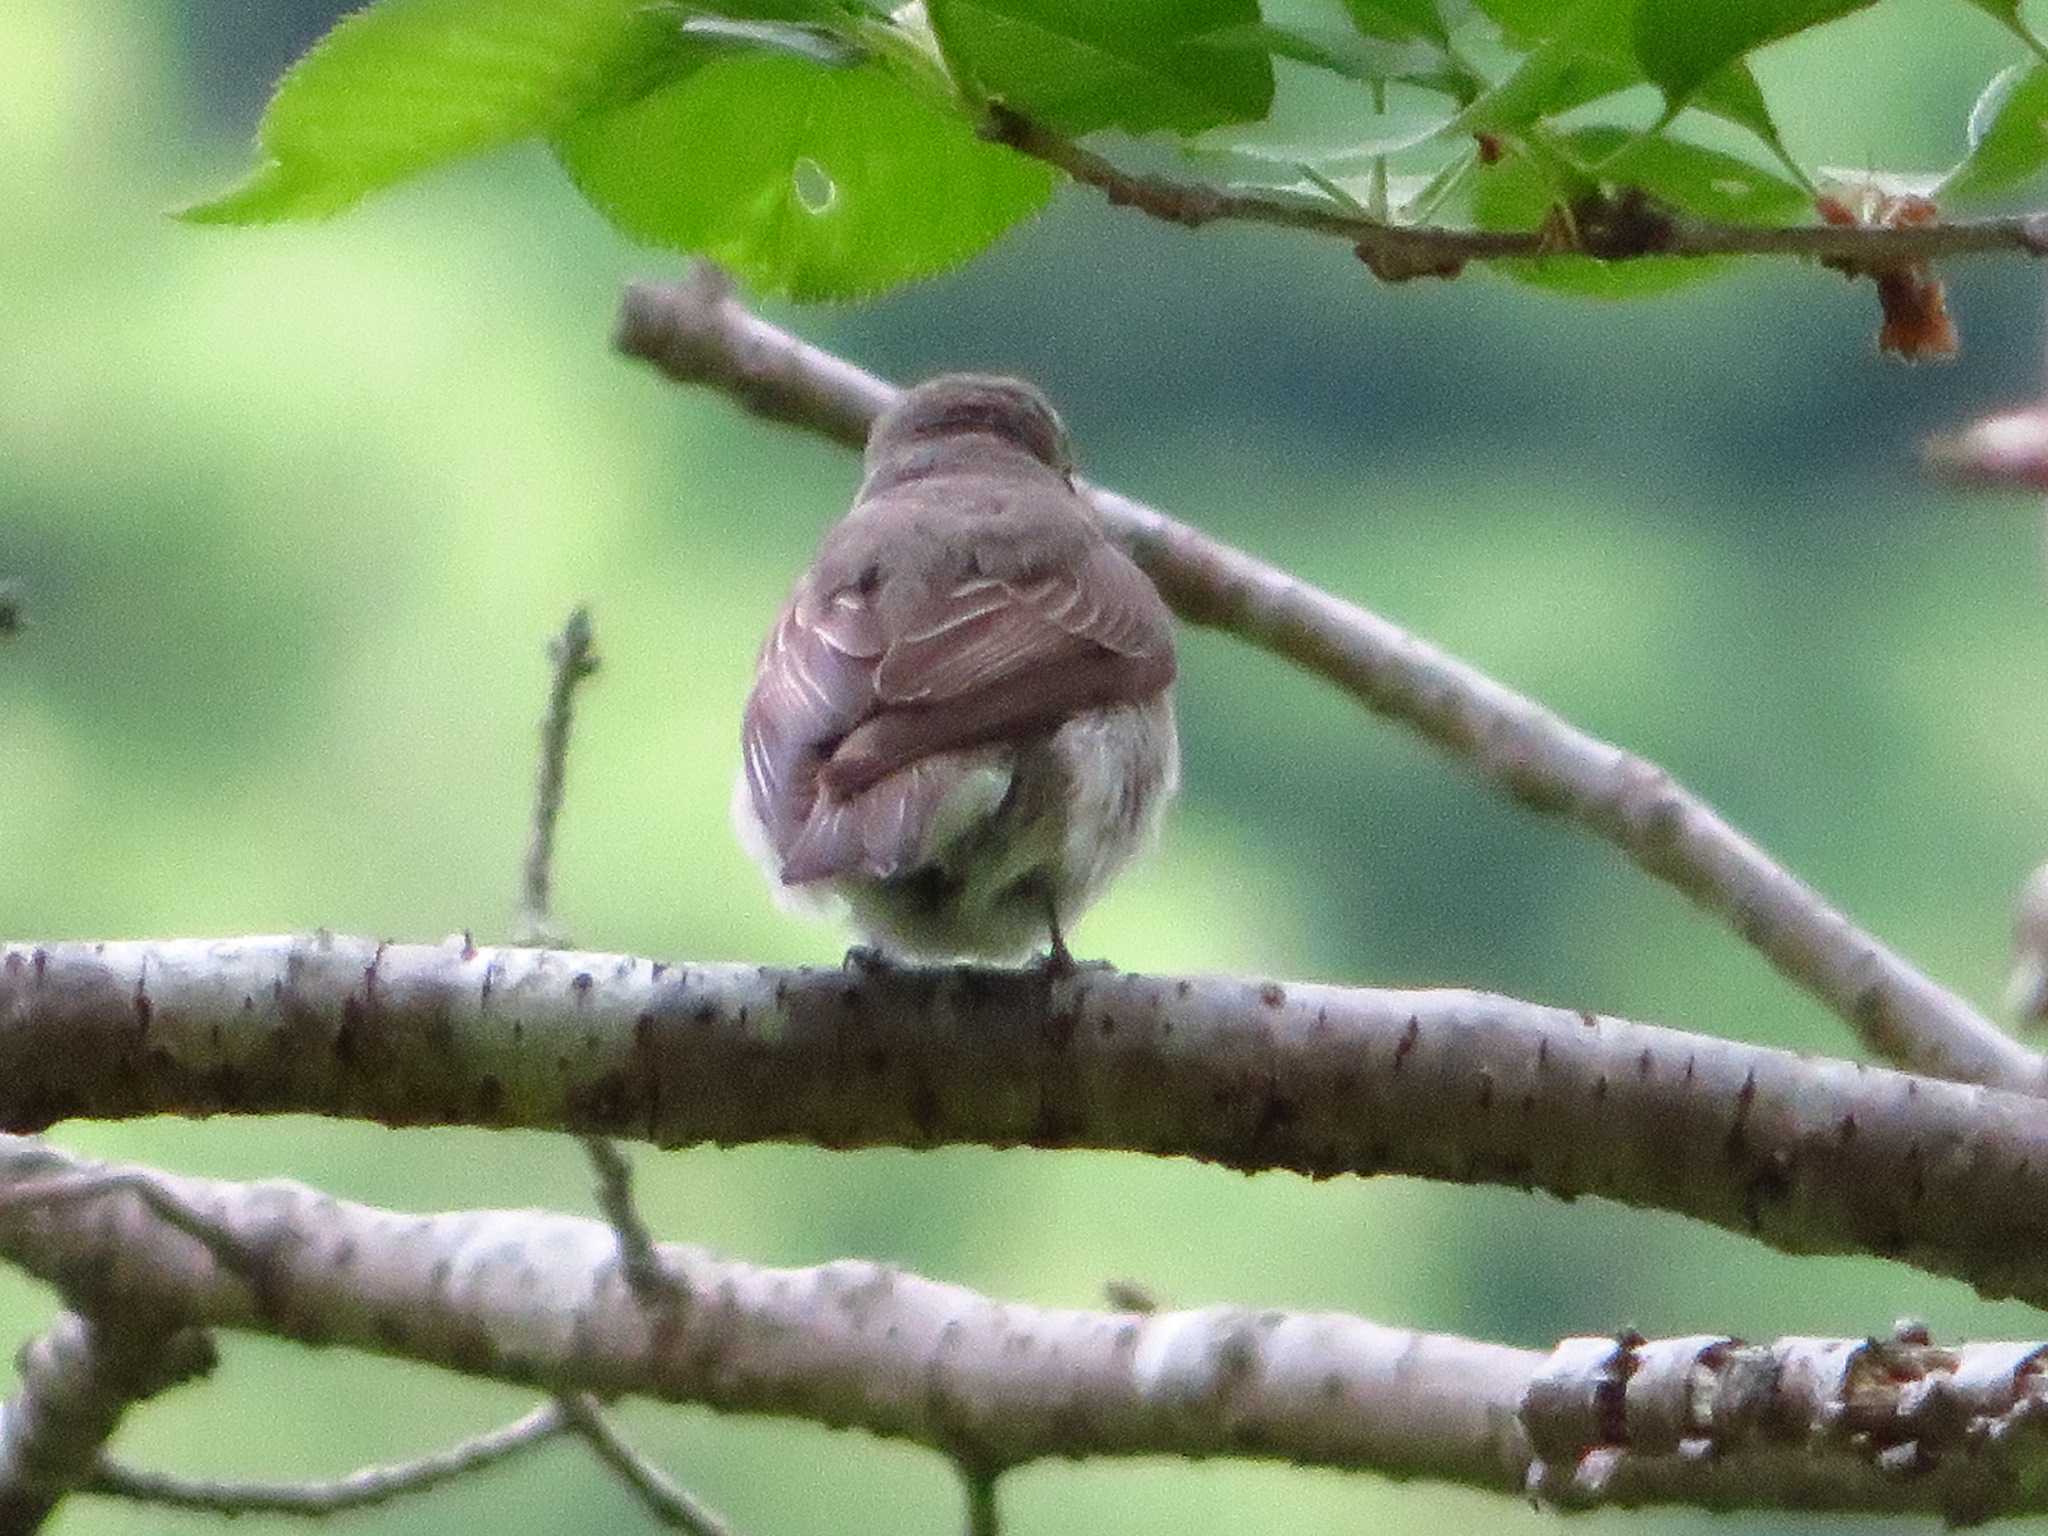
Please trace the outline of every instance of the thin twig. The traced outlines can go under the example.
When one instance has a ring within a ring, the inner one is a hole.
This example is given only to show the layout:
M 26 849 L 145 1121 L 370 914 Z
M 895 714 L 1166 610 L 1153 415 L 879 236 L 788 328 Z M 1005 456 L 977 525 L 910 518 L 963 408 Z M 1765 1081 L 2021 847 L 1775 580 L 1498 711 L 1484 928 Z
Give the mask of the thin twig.
M 629 1286 L 645 1307 L 668 1310 L 687 1301 L 687 1293 L 677 1280 L 663 1270 L 655 1243 L 633 1200 L 631 1165 L 613 1142 L 599 1135 L 580 1138 L 597 1178 L 596 1198 L 600 1210 L 617 1236 L 620 1262 Z
M 600 663 L 593 649 L 593 635 L 588 608 L 578 605 L 549 647 L 553 670 L 546 711 L 542 720 L 539 768 L 530 842 L 523 868 L 521 921 L 518 929 L 525 942 L 538 942 L 550 936 L 551 869 L 556 825 L 564 797 L 567 753 L 571 734 L 575 688 L 596 671 Z
M 1878 1056 L 1929 1074 L 2034 1093 L 2048 1091 L 2048 1064 L 1833 907 L 1661 768 L 1574 727 L 1541 705 L 1379 616 L 1112 491 L 1088 489 L 1106 525 L 1131 551 L 1181 619 L 1228 632 L 1338 686 L 1367 707 L 1407 726 L 1526 808 L 1568 819 L 1617 846 L 1642 869 L 1694 899 L 1845 1020 Z M 632 285 L 624 295 L 615 342 L 678 381 L 720 388 L 756 414 L 858 447 L 871 420 L 899 395 L 893 385 L 754 316 L 735 300 L 723 274 L 701 265 L 685 283 Z
M 1104 194 L 1112 205 L 1133 208 L 1155 219 L 1191 228 L 1227 219 L 1326 234 L 1346 241 L 1375 273 L 1390 280 L 1453 273 L 1467 261 L 1539 257 L 1576 252 L 1614 261 L 1677 256 L 1785 256 L 1874 268 L 1935 258 L 2008 252 L 2037 257 L 2048 255 L 2048 213 L 1917 225 L 1871 226 L 1818 224 L 1786 227 L 1718 223 L 1660 209 L 1650 218 L 1573 220 L 1577 241 L 1561 246 L 1557 230 L 1504 231 L 1386 223 L 1340 205 L 1124 171 L 1109 160 L 1000 105 L 991 105 L 983 133 L 992 140 L 1052 165 Z
M 999 1474 L 977 1470 L 961 1465 L 960 1472 L 965 1498 L 965 1536 L 1001 1536 L 1002 1523 L 996 1494 Z
M 484 1469 L 541 1444 L 569 1428 L 569 1416 L 558 1402 L 549 1400 L 515 1421 L 426 1456 L 398 1463 L 366 1466 L 335 1480 L 280 1484 L 189 1479 L 130 1466 L 104 1458 L 85 1491 L 160 1505 L 230 1516 L 259 1513 L 320 1517 L 382 1504 Z
M 562 1400 L 564 1410 L 597 1457 L 616 1473 L 662 1524 L 699 1536 L 733 1536 L 733 1530 L 723 1517 L 682 1488 L 618 1434 L 593 1398 L 586 1394 L 574 1394 Z

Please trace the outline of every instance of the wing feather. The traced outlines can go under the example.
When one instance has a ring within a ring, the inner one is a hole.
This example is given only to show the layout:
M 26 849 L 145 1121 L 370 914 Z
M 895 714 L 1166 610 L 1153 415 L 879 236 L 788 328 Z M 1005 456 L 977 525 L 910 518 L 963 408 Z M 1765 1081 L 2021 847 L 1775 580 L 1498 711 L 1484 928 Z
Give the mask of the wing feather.
M 856 871 L 882 879 L 907 871 L 923 856 L 930 827 L 961 771 L 961 750 L 1025 738 L 1086 709 L 1149 699 L 1172 682 L 1175 670 L 1170 615 L 1150 582 L 1128 558 L 1099 538 L 1076 560 L 991 577 L 978 563 L 927 595 L 894 606 L 872 580 L 823 593 L 802 585 L 762 648 L 743 726 L 743 765 L 754 806 L 792 885 Z

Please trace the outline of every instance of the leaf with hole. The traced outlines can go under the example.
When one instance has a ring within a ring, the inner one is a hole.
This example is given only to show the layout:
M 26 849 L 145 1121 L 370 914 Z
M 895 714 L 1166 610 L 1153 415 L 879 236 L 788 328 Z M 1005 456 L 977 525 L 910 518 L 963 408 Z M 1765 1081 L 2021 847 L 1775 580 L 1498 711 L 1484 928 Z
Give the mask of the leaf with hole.
M 979 140 L 966 120 L 933 104 L 876 65 L 830 69 L 778 53 L 724 55 L 637 101 L 580 119 L 556 136 L 557 153 L 584 195 L 626 234 L 647 243 L 700 254 L 726 264 L 754 288 L 807 300 L 861 297 L 959 264 L 1044 205 L 1053 184 L 1050 168 Z

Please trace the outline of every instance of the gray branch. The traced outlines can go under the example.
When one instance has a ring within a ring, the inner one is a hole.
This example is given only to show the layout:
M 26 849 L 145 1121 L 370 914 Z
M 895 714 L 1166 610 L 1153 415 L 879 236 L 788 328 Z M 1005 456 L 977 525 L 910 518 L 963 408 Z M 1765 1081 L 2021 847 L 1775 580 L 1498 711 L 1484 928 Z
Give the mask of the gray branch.
M 183 1323 L 174 1309 L 154 1308 L 132 1317 L 116 1309 L 63 1312 L 46 1332 L 25 1344 L 18 1356 L 20 1380 L 15 1393 L 0 1406 L 0 1533 L 17 1536 L 38 1530 L 66 1495 L 92 1482 L 99 1468 L 102 1449 L 131 1406 L 211 1371 L 216 1357 L 206 1333 Z M 4 1219 L 15 1223 L 37 1219 L 30 1210 L 19 1209 Z M 27 1160 L 17 1159 L 13 1165 L 22 1177 L 35 1178 Z
M 1617 846 L 1645 871 L 1677 888 L 1718 918 L 1854 1027 L 1866 1045 L 1883 1058 L 1933 1075 L 2032 1093 L 2048 1092 L 2048 1063 L 1861 929 L 1659 767 L 1573 727 L 1540 705 L 1362 607 L 1333 596 L 1140 503 L 1091 487 L 1097 510 L 1186 622 L 1220 628 L 1336 685 L 1366 706 L 1414 730 L 1523 806 L 1574 822 Z M 723 275 L 701 265 L 686 283 L 631 286 L 624 297 L 615 338 L 619 348 L 679 381 L 722 389 L 757 415 L 856 446 L 898 391 L 887 382 L 764 321 L 736 302 Z
M 84 1490 L 96 1494 L 227 1516 L 262 1513 L 319 1518 L 387 1503 L 485 1469 L 541 1445 L 570 1427 L 564 1407 L 550 1400 L 512 1422 L 432 1454 L 399 1463 L 368 1466 L 333 1480 L 290 1483 L 258 1483 L 182 1478 L 103 1459 Z
M 66 1201 L 43 1211 L 0 1203 L 0 1258 L 56 1285 L 90 1311 L 123 1310 L 375 1353 L 550 1390 L 573 1419 L 578 1395 L 634 1396 L 857 1428 L 926 1445 L 988 1480 L 1004 1469 L 1051 1456 L 1229 1455 L 1445 1480 L 1577 1506 L 1657 1504 L 1940 1513 L 1955 1521 L 2048 1510 L 2048 1449 L 2041 1432 L 2048 1387 L 2044 1342 L 1936 1345 L 1912 1329 L 1885 1341 L 1791 1338 L 1752 1347 L 1726 1337 L 1567 1339 L 1547 1353 L 1376 1325 L 1349 1315 L 1221 1308 L 1136 1314 L 1010 1304 L 868 1262 L 767 1270 L 678 1245 L 660 1245 L 660 1263 L 702 1301 L 681 1322 L 643 1307 L 623 1273 L 612 1228 L 598 1221 L 531 1212 L 389 1213 L 286 1182 L 246 1184 L 101 1168 L 18 1138 L 0 1137 L 0 1185 L 46 1177 L 53 1156 L 106 1191 L 99 1202 Z M 264 1286 L 156 1211 L 163 1205 L 207 1211 L 238 1248 L 263 1255 Z M 167 1202 L 140 1198 L 139 1179 L 160 1180 Z
M 33 1131 L 67 1117 L 308 1112 L 400 1125 L 513 1126 L 633 1137 L 659 1146 L 797 1140 L 828 1147 L 982 1145 L 1117 1149 L 1319 1176 L 1388 1173 L 1588 1195 L 1694 1216 L 1792 1253 L 1874 1253 L 1968 1281 L 1985 1294 L 2048 1303 L 2048 1107 L 2040 1099 L 1459 990 L 1358 989 L 1247 979 L 943 968 L 864 971 L 662 962 L 613 954 L 371 942 L 320 936 L 0 946 L 0 1128 Z M 211 1230 L 223 1264 L 252 1263 Z M 0 1191 L 0 1215 L 25 1203 Z

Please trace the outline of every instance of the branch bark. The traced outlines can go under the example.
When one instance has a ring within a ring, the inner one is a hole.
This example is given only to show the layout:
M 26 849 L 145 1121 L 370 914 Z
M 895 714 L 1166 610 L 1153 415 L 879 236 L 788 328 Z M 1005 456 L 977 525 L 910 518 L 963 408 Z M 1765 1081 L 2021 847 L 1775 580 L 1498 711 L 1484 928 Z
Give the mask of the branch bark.
M 1907 225 L 1820 224 L 1792 226 L 1741 225 L 1699 219 L 1668 209 L 1617 202 L 1631 216 L 1612 220 L 1583 216 L 1575 221 L 1577 244 L 1564 244 L 1552 229 L 1516 231 L 1392 224 L 1330 202 L 1124 171 L 1108 159 L 998 104 L 991 104 L 983 136 L 1052 165 L 1074 180 L 1102 192 L 1112 206 L 1129 207 L 1155 219 L 1192 229 L 1216 222 L 1249 222 L 1344 239 L 1372 272 L 1386 280 L 1453 275 L 1468 261 L 1583 254 L 1614 262 L 1647 258 L 1756 255 L 1797 257 L 1866 271 L 1960 255 L 2007 253 L 2048 256 L 2048 213 Z
M 1097 510 L 1184 621 L 1225 630 L 1336 685 L 1370 709 L 1407 726 L 1525 807 L 1571 821 L 1615 845 L 1646 872 L 1680 890 L 1762 952 L 1772 964 L 1842 1017 L 1879 1057 L 1936 1076 L 2036 1094 L 2048 1092 L 2048 1063 L 1852 922 L 1658 766 L 1579 730 L 1545 708 L 1373 613 L 1328 594 L 1151 508 L 1100 488 L 1088 487 Z M 629 287 L 620 312 L 615 343 L 677 381 L 721 388 L 756 414 L 858 447 L 872 419 L 897 396 L 894 386 L 759 319 L 735 301 L 722 274 L 701 265 L 686 283 Z
M 102 1449 L 130 1407 L 209 1372 L 216 1361 L 211 1338 L 175 1315 L 151 1312 L 137 1318 L 116 1312 L 67 1311 L 18 1353 L 20 1381 L 15 1393 L 0 1407 L 0 1533 L 16 1536 L 39 1530 L 66 1495 L 91 1483 L 100 1467 Z
M 857 1260 L 804 1269 L 764 1269 L 665 1243 L 655 1258 L 689 1302 L 676 1313 L 646 1309 L 623 1274 L 609 1226 L 531 1211 L 403 1215 L 345 1202 L 293 1183 L 238 1184 L 98 1166 L 21 1138 L 0 1137 L 0 1189 L 61 1170 L 106 1190 L 100 1201 L 0 1202 L 0 1257 L 64 1289 L 74 1304 L 351 1348 L 568 1394 L 633 1395 L 854 1427 L 931 1446 L 985 1476 L 1046 1456 L 1231 1455 L 1443 1479 L 1565 1503 L 1938 1511 L 1957 1521 L 2046 1509 L 2043 1343 L 1936 1346 L 1914 1334 L 1888 1341 L 1789 1339 L 1751 1348 L 1726 1337 L 1567 1339 L 1548 1353 L 1381 1326 L 1350 1316 L 1225 1308 L 1141 1314 L 1030 1307 Z M 206 1211 L 225 1239 L 210 1246 L 156 1214 L 160 1204 Z M 261 1284 L 219 1258 L 222 1245 L 260 1255 Z M 158 1180 L 168 1199 L 152 1204 L 134 1186 Z
M 1795 1253 L 1875 1253 L 2048 1306 L 2048 1107 L 2037 1099 L 1468 992 L 1358 989 L 1243 979 L 898 967 L 869 972 L 667 963 L 611 954 L 375 943 L 321 936 L 0 947 L 0 1128 L 38 1129 L 64 1117 L 307 1111 L 398 1124 L 517 1126 L 637 1137 L 661 1146 L 796 1139 L 828 1147 L 982 1145 L 1117 1149 L 1312 1175 L 1395 1173 L 1604 1197 L 1693 1216 Z

